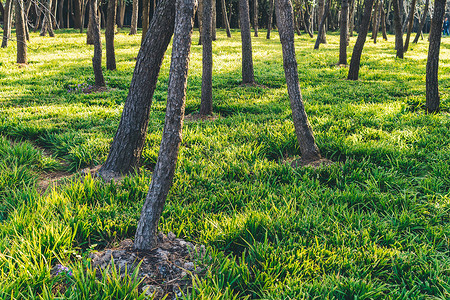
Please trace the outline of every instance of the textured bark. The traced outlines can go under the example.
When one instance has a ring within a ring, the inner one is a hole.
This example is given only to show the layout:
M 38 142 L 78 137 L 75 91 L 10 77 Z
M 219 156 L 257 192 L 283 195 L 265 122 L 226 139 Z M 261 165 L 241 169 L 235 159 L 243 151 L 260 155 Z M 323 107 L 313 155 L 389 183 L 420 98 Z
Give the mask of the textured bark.
M 351 0 L 350 10 L 349 15 L 349 37 L 351 37 L 353 36 L 354 26 L 355 5 L 356 0 Z
M 372 9 L 373 4 L 374 0 L 365 0 L 364 3 L 365 6 L 363 15 L 358 36 L 353 51 L 349 68 L 348 80 L 357 80 L 359 75 L 360 62 L 362 53 L 366 39 L 369 28 Z
M 212 68 L 213 64 L 212 53 L 212 2 L 216 0 L 203 0 L 203 11 L 202 44 L 202 62 L 203 66 L 202 77 L 202 88 L 200 110 L 200 115 L 206 116 L 212 114 Z
M 75 29 L 79 29 L 83 27 L 84 26 L 83 22 L 82 11 L 83 3 L 82 5 L 82 0 L 73 0 L 72 7 L 73 5 L 74 17 L 74 27 Z
M 399 58 L 403 58 L 403 34 L 402 30 L 401 19 L 399 9 L 399 0 L 393 0 L 394 16 L 395 36 L 395 45 L 396 51 L 397 49 L 396 56 Z
M 150 7 L 151 3 L 150 0 L 143 0 L 142 20 L 142 31 L 141 44 L 144 39 L 147 32 L 150 20 Z
M 12 9 L 12 0 L 6 0 L 6 1 L 4 9 L 4 14 L 3 31 L 2 48 L 6 48 L 8 46 L 8 42 L 11 36 L 11 15 Z
M 271 32 L 272 28 L 274 8 L 274 0 L 269 0 L 269 5 L 268 22 L 268 27 L 267 32 L 266 39 L 270 39 Z
M 141 214 L 140 220 L 137 227 L 135 238 L 134 247 L 139 250 L 151 250 L 156 244 L 156 238 L 158 225 L 170 187 L 171 187 L 182 137 L 182 129 L 184 116 L 187 78 L 192 33 L 196 0 L 177 0 L 177 12 L 171 64 L 169 79 L 169 84 L 165 124 L 158 158 L 149 189 Z
M 94 55 L 92 59 L 94 75 L 95 79 L 95 87 L 104 87 L 105 85 L 101 64 L 102 60 L 102 51 L 99 21 L 97 11 L 97 0 L 89 0 L 90 4 L 90 16 L 92 20 L 93 33 L 94 43 Z
M 148 32 L 140 48 L 129 91 L 123 110 L 119 126 L 110 149 L 107 159 L 100 170 L 100 174 L 105 178 L 133 172 L 138 167 L 139 161 L 144 145 L 147 132 L 149 114 L 156 85 L 163 58 L 171 39 L 174 30 L 175 8 L 175 2 L 172 0 L 161 0 L 152 19 Z
M 381 1 L 381 21 L 382 33 L 383 39 L 387 41 L 388 40 L 387 36 L 386 27 L 386 13 L 384 9 L 384 4 L 383 0 L 379 0 Z
M 139 1 L 137 0 L 133 0 L 132 11 L 132 17 L 131 22 L 129 35 L 133 35 L 137 34 L 138 15 Z
M 327 43 L 326 40 L 324 32 L 325 30 L 325 22 L 327 17 L 329 13 L 329 9 L 331 0 L 328 0 L 326 3 L 324 10 L 319 26 L 318 34 L 314 47 L 315 50 L 319 49 L 320 42 L 321 43 Z
M 227 37 L 230 38 L 231 38 L 231 34 L 230 27 L 227 14 L 226 5 L 225 0 L 221 0 L 222 14 L 223 18 L 223 22 L 224 26 L 226 29 Z
M 46 0 L 45 2 L 44 13 L 44 17 L 43 24 L 41 29 L 40 36 L 45 36 L 48 31 L 50 37 L 54 37 L 54 35 L 51 14 L 51 10 L 50 3 L 51 5 L 51 0 Z
M 339 63 L 341 65 L 347 65 L 347 51 L 348 31 L 348 16 L 349 14 L 348 7 L 349 9 L 348 0 L 342 0 L 341 5 L 340 31 L 340 42 Z
M 429 0 L 426 0 L 425 5 L 424 11 L 420 22 L 419 25 L 415 39 L 414 38 L 413 43 L 417 43 L 421 34 L 423 30 L 423 25 L 424 27 L 425 22 L 428 12 L 429 4 Z
M 115 70 L 116 68 L 115 52 L 114 45 L 114 36 L 115 34 L 114 30 L 116 17 L 116 13 L 117 1 L 115 0 L 108 0 L 107 13 L 107 17 L 105 34 L 106 46 L 106 66 L 107 70 Z
M 198 0 L 198 6 L 197 17 L 199 29 L 199 40 L 198 45 L 202 45 L 202 35 L 203 29 L 202 31 L 203 13 L 203 1 L 205 0 Z
M 217 30 L 216 32 L 217 26 L 217 17 L 216 4 L 216 0 L 213 0 L 212 16 L 212 40 L 215 41 L 217 40 Z
M 320 152 L 315 142 L 314 135 L 306 114 L 303 103 L 299 83 L 297 63 L 296 59 L 294 41 L 294 22 L 292 5 L 290 0 L 275 0 L 277 22 L 283 54 L 283 63 L 290 102 L 295 130 L 303 162 L 315 161 L 321 159 Z
M 429 46 L 427 63 L 426 68 L 426 107 L 428 112 L 431 113 L 438 112 L 440 108 L 440 99 L 438 85 L 438 75 L 439 57 L 441 38 L 442 25 L 445 12 L 445 8 L 446 0 L 435 0 L 433 18 L 429 36 Z
M 318 0 L 318 6 L 317 15 L 318 25 L 319 23 L 318 32 L 320 33 L 320 24 L 322 19 L 324 19 L 325 12 L 326 8 L 326 3 L 324 2 L 328 0 Z M 319 42 L 322 43 L 326 44 L 326 30 L 322 30 L 322 33 L 317 36 L 319 36 Z
M 124 25 L 124 20 L 125 14 L 126 4 L 125 0 L 119 0 L 118 5 L 118 13 L 117 24 L 120 29 L 122 29 Z
M 379 27 L 378 20 L 378 15 L 379 1 L 376 1 L 374 7 L 373 15 L 372 20 L 372 39 L 373 39 L 375 44 L 376 44 L 378 32 L 378 25 Z
M 414 15 L 416 3 L 416 0 L 412 0 L 412 2 L 409 15 L 408 18 L 409 26 L 408 24 L 407 34 L 405 42 L 403 49 L 404 52 L 407 52 L 409 46 L 409 42 L 413 27 L 414 21 Z
M 250 27 L 249 4 L 248 0 L 239 0 L 239 12 L 241 32 L 242 50 L 242 76 L 244 84 L 254 84 L 254 76 L 252 55 L 251 32 Z
M 17 51 L 17 63 L 27 64 L 27 44 L 26 37 L 25 28 L 24 9 L 22 0 L 15 0 L 15 25 L 16 29 Z
M 86 35 L 86 43 L 89 45 L 94 45 L 95 41 L 94 34 L 94 30 L 95 30 L 93 26 L 92 14 L 90 12 L 91 8 L 89 7 L 86 8 L 89 9 L 88 18 L 88 23 Z M 87 2 L 92 0 L 87 0 L 86 4 L 88 4 L 89 3 Z M 83 23 L 84 25 L 84 22 Z
M 253 13 L 254 11 L 253 18 L 254 36 L 257 37 L 258 37 L 258 0 L 253 0 Z

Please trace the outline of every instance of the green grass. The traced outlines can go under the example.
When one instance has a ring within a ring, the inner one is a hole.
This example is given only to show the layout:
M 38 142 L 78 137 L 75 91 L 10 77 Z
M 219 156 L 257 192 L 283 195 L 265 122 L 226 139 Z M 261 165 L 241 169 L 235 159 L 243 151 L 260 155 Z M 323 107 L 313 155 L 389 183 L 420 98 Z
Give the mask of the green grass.
M 276 32 L 270 42 L 262 37 L 253 39 L 255 74 L 257 82 L 268 87 L 240 87 L 240 35 L 235 30 L 231 40 L 221 30 L 214 44 L 214 111 L 222 117 L 212 122 L 186 122 L 174 182 L 161 220 L 160 229 L 208 246 L 210 268 L 205 278 L 195 278 L 192 299 L 448 299 L 450 295 L 450 82 L 450 40 L 443 38 L 440 66 L 441 114 L 427 116 L 421 108 L 425 101 L 426 39 L 411 47 L 403 60 L 395 58 L 393 35 L 375 45 L 368 40 L 363 53 L 359 81 L 345 81 L 348 69 L 337 66 L 339 41 L 338 34 L 331 34 L 318 52 L 313 50 L 314 41 L 305 35 L 296 38 L 300 83 L 308 114 L 322 155 L 338 163 L 326 169 L 293 169 L 283 163 L 286 159 L 300 155 L 294 132 L 282 65 L 281 48 Z M 38 178 L 56 170 L 72 172 L 101 163 L 105 158 L 119 121 L 140 43 L 140 36 L 128 36 L 125 31 L 116 36 L 117 71 L 104 71 L 110 89 L 106 92 L 91 95 L 72 90 L 79 85 L 94 83 L 91 66 L 92 46 L 85 46 L 85 35 L 68 30 L 57 32 L 55 39 L 32 34 L 27 68 L 18 68 L 15 63 L 15 45 L 0 50 L 0 133 L 0 299 L 91 299 L 114 299 L 137 298 L 135 273 L 122 279 L 114 272 L 100 280 L 88 269 L 88 253 L 133 236 L 157 156 L 164 120 L 170 52 L 166 55 L 153 101 L 141 175 L 108 185 L 80 175 L 42 193 L 37 188 Z M 201 47 L 195 44 L 199 36 L 196 31 L 192 51 L 185 112 L 192 113 L 199 109 L 201 89 Z M 69 265 L 75 276 L 53 276 L 50 271 L 57 264 Z M 357 37 L 352 37 L 349 55 Z

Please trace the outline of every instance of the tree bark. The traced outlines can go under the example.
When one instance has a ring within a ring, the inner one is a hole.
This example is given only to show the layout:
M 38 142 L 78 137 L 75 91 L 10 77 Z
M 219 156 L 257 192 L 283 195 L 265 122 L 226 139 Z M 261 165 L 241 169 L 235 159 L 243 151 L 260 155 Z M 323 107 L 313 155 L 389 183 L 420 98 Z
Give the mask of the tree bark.
M 152 97 L 155 90 L 158 76 L 164 56 L 171 39 L 174 30 L 175 10 L 175 1 L 171 0 L 160 0 L 158 4 L 156 11 L 151 21 L 148 33 L 145 38 L 138 53 L 137 60 L 129 90 L 128 96 L 125 102 L 119 126 L 113 141 L 106 161 L 100 169 L 100 174 L 105 178 L 109 178 L 123 174 L 127 174 L 132 172 L 137 169 L 146 138 L 150 108 L 152 103 Z
M 419 25 L 415 39 L 414 38 L 413 43 L 417 43 L 421 34 L 423 30 L 423 25 L 424 27 L 425 22 L 428 12 L 429 4 L 429 0 L 426 0 L 425 5 L 424 11 L 420 22 Z
M 353 36 L 354 26 L 355 21 L 354 20 L 355 4 L 356 0 L 351 0 L 351 3 L 349 15 L 349 37 L 351 37 Z
M 257 37 L 258 37 L 258 0 L 253 0 L 253 7 L 254 13 L 253 18 L 254 36 Z
M 364 3 L 365 7 L 358 35 L 357 40 L 354 47 L 349 68 L 348 80 L 357 80 L 359 75 L 360 62 L 362 53 L 366 39 L 369 28 L 370 22 L 370 18 L 372 10 L 374 0 L 365 0 Z
M 416 0 L 412 0 L 410 11 L 408 18 L 409 26 L 408 24 L 407 34 L 405 42 L 403 49 L 404 52 L 407 52 L 409 46 L 409 42 L 413 27 L 414 21 L 414 16 L 415 10 Z
M 395 45 L 396 51 L 397 49 L 396 56 L 399 58 L 403 58 L 403 36 L 401 20 L 399 9 L 399 0 L 393 0 L 394 16 L 395 36 Z
M 150 250 L 157 244 L 157 231 L 159 220 L 161 216 L 168 193 L 172 184 L 180 145 L 182 137 L 182 129 L 184 116 L 187 78 L 192 33 L 196 0 L 177 0 L 177 11 L 170 73 L 166 116 L 165 123 L 161 145 L 155 169 L 137 228 L 135 238 L 134 247 L 138 250 Z
M 252 53 L 251 32 L 250 27 L 249 4 L 248 0 L 239 0 L 239 13 L 241 30 L 242 52 L 242 72 L 243 84 L 252 84 L 255 82 L 254 77 Z
M 319 26 L 318 35 L 315 44 L 314 49 L 319 49 L 320 42 L 321 43 L 327 43 L 326 40 L 326 35 L 324 34 L 325 28 L 325 22 L 327 17 L 329 13 L 329 9 L 331 0 L 327 0 L 325 7 Z
M 82 33 L 84 29 L 85 23 L 85 16 L 88 3 L 91 0 L 81 0 L 82 5 L 81 8 L 81 15 L 82 13 L 81 20 L 80 33 Z M 90 12 L 88 15 L 88 33 L 89 31 L 89 27 L 91 23 L 90 16 Z M 89 41 L 88 44 L 90 44 Z
M 379 0 L 381 1 L 381 19 L 382 35 L 384 40 L 386 41 L 388 40 L 387 36 L 386 27 L 386 13 L 384 9 L 384 2 L 383 0 Z
M 325 1 L 329 2 L 326 0 L 318 0 L 317 21 L 318 20 L 319 24 L 318 31 L 320 33 L 321 24 L 321 20 L 324 20 L 327 18 L 324 19 L 324 15 L 326 15 L 325 11 L 326 9 L 326 5 Z M 321 34 L 319 34 L 319 42 L 325 44 L 326 42 L 326 33 L 323 29 Z
M 199 29 L 199 40 L 198 45 L 202 45 L 202 35 L 203 29 L 202 31 L 203 15 L 203 1 L 205 0 L 198 0 L 198 6 L 197 17 Z
M 5 6 L 4 9 L 4 14 L 3 31 L 2 48 L 6 48 L 8 46 L 8 42 L 11 37 L 11 21 L 12 3 L 13 5 L 12 0 L 6 0 Z
M 118 15 L 117 24 L 120 29 L 122 29 L 124 25 L 124 18 L 125 14 L 126 4 L 125 0 L 119 0 L 119 4 Z
M 268 26 L 266 39 L 270 39 L 270 38 L 272 27 L 274 8 L 274 0 L 269 0 L 269 7 L 268 22 Z
M 74 28 L 77 29 L 82 29 L 83 25 L 84 27 L 83 20 L 83 8 L 81 8 L 85 5 L 81 3 L 85 1 L 83 0 L 73 0 L 73 5 L 72 3 L 74 14 Z
M 372 19 L 373 23 L 372 28 L 372 37 L 374 41 L 375 45 L 376 44 L 378 32 L 378 13 L 379 1 L 376 1 L 374 7 L 373 15 Z
M 101 43 L 100 28 L 97 11 L 97 0 L 90 0 L 90 16 L 92 20 L 93 33 L 94 43 L 94 55 L 92 59 L 94 75 L 95 77 L 95 87 L 104 87 L 105 85 L 101 64 L 102 60 L 102 49 Z
M 139 1 L 137 0 L 133 0 L 132 11 L 132 16 L 130 30 L 129 35 L 133 35 L 137 34 L 138 15 Z
M 24 24 L 26 40 L 29 42 L 30 40 L 29 32 L 28 27 L 28 17 L 32 2 L 31 0 L 28 0 L 24 8 Z
M 204 116 L 208 115 L 212 115 L 212 69 L 213 65 L 212 50 L 212 2 L 216 0 L 203 0 L 203 7 L 202 48 L 202 62 L 203 66 L 202 77 L 202 88 L 200 110 L 200 115 Z
M 59 22 L 58 24 L 59 28 L 65 28 L 64 19 L 64 14 L 63 16 L 64 11 L 63 9 L 64 4 L 64 0 L 59 0 L 59 8 L 58 12 Z M 30 1 L 31 4 L 31 0 L 27 0 Z
M 428 113 L 434 113 L 439 111 L 440 107 L 440 99 L 438 85 L 438 75 L 439 57 L 441 38 L 442 24 L 445 11 L 446 0 L 435 0 L 433 18 L 429 36 L 429 46 L 427 63 L 426 68 L 426 106 Z
M 22 0 L 15 0 L 15 25 L 16 29 L 17 49 L 17 63 L 27 64 L 27 44 L 26 37 L 25 28 L 24 9 Z
M 115 0 L 108 0 L 107 13 L 107 17 L 105 34 L 106 46 L 106 66 L 107 70 L 115 70 L 116 68 L 115 52 L 114 45 L 114 36 L 115 34 L 114 30 L 116 17 L 116 13 L 117 1 Z
M 213 0 L 212 5 L 213 3 L 212 10 L 212 40 L 215 41 L 217 40 L 217 17 L 216 4 L 216 0 Z
M 142 31 L 141 44 L 144 39 L 147 32 L 150 20 L 150 4 L 151 6 L 150 0 L 143 0 L 142 20 Z
M 321 159 L 320 152 L 316 144 L 313 132 L 308 120 L 304 107 L 301 93 L 299 85 L 298 72 L 294 42 L 294 22 L 292 5 L 290 0 L 275 0 L 277 22 L 278 26 L 283 55 L 283 63 L 288 91 L 292 112 L 295 130 L 303 162 L 315 161 Z
M 347 65 L 347 52 L 348 32 L 348 16 L 349 14 L 348 7 L 349 9 L 348 0 L 342 0 L 341 5 L 340 31 L 340 42 L 339 63 L 341 65 Z
M 45 36 L 48 31 L 50 37 L 54 37 L 54 35 L 51 16 L 51 10 L 50 3 L 51 5 L 51 0 L 46 0 L 45 4 L 44 13 L 44 19 L 40 34 L 40 36 Z
M 52 28 L 57 28 L 58 25 L 57 24 L 56 16 L 57 14 L 58 0 L 54 0 L 52 1 L 51 12 L 51 19 L 50 19 L 52 23 Z
M 86 7 L 86 9 L 89 9 L 88 18 L 88 23 L 86 35 L 86 44 L 90 45 L 94 45 L 95 42 L 94 33 L 95 28 L 93 26 L 92 14 L 90 12 L 91 8 L 90 7 Z M 87 2 L 92 0 L 87 0 L 86 4 L 88 4 L 89 3 Z M 83 22 L 83 27 L 84 25 L 84 20 Z
M 231 36 L 230 25 L 229 25 L 227 13 L 225 0 L 221 0 L 222 13 L 224 26 L 226 29 L 227 37 L 230 38 L 231 38 Z

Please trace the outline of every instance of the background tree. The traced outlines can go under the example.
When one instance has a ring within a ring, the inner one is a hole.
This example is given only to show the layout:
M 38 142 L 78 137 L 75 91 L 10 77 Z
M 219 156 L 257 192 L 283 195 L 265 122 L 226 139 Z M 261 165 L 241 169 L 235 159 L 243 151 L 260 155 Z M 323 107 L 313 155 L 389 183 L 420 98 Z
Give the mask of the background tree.
M 254 10 L 253 18 L 254 36 L 257 37 L 258 37 L 258 4 L 258 0 L 253 0 L 253 12 Z
M 104 79 L 101 65 L 102 61 L 102 48 L 101 43 L 100 28 L 97 11 L 97 0 L 89 0 L 90 4 L 90 15 L 92 19 L 93 32 L 94 44 L 94 55 L 92 59 L 94 73 L 95 81 L 95 87 L 102 87 L 106 86 Z
M 375 45 L 376 44 L 378 32 L 379 23 L 378 22 L 378 16 L 379 18 L 378 12 L 380 4 L 380 1 L 376 0 L 374 4 L 373 14 L 372 19 L 372 37 L 374 41 Z
M 149 0 L 143 0 L 142 19 L 142 35 L 141 42 L 143 41 L 147 32 L 150 20 L 150 9 L 151 1 Z
M 8 44 L 8 42 L 11 36 L 11 21 L 12 3 L 13 5 L 12 0 L 6 0 L 4 8 L 3 30 L 3 36 L 1 48 L 6 48 Z
M 441 38 L 442 25 L 445 12 L 445 8 L 446 0 L 435 0 L 433 18 L 429 38 L 429 46 L 427 63 L 426 68 L 426 108 L 429 113 L 439 112 L 440 107 L 440 99 L 438 85 L 438 74 L 439 58 Z
M 403 58 L 403 35 L 401 21 L 400 9 L 399 4 L 399 0 L 393 0 L 394 16 L 395 37 L 395 49 L 397 50 L 396 55 L 399 58 Z
M 416 4 L 416 0 L 412 0 L 411 7 L 409 12 L 408 21 L 407 35 L 405 41 L 405 43 L 403 49 L 404 52 L 407 52 L 409 46 L 409 42 L 413 27 L 414 23 L 414 16 Z
M 138 17 L 139 5 L 139 1 L 137 0 L 133 0 L 132 9 L 132 17 L 131 22 L 129 35 L 133 35 L 137 34 Z
M 252 55 L 251 32 L 250 27 L 249 4 L 248 0 L 239 0 L 239 14 L 241 31 L 242 51 L 242 74 L 243 84 L 254 84 L 255 80 L 254 79 L 253 62 Z
M 54 37 L 53 26 L 53 24 L 51 16 L 51 0 L 45 0 L 44 11 L 44 18 L 40 34 L 40 36 L 45 36 L 48 31 L 49 36 Z
M 274 0 L 269 0 L 269 6 L 268 19 L 268 23 L 266 39 L 270 39 L 270 38 L 272 27 L 274 8 Z
M 198 7 L 197 16 L 199 31 L 199 40 L 198 45 L 202 45 L 202 35 L 203 29 L 202 31 L 203 15 L 203 1 L 205 0 L 198 0 Z
M 135 236 L 134 248 L 138 250 L 150 250 L 157 244 L 157 231 L 159 220 L 161 216 L 167 196 L 171 186 L 175 170 L 182 133 L 182 128 L 184 116 L 187 78 L 195 8 L 196 4 L 196 0 L 177 0 L 176 18 L 171 65 L 170 69 L 166 115 L 161 145 L 157 161 L 148 192 L 137 228 Z
M 212 50 L 212 12 L 213 8 L 212 2 L 216 0 L 203 0 L 203 12 L 202 16 L 203 22 L 202 33 L 202 62 L 203 66 L 202 77 L 202 88 L 200 110 L 200 115 L 204 116 L 212 114 L 212 69 L 213 65 Z
M 417 29 L 417 33 L 415 38 L 413 41 L 413 43 L 417 43 L 421 34 L 427 17 L 429 5 L 429 0 L 426 0 L 424 9 L 421 20 L 420 21 L 419 25 Z
M 115 31 L 114 33 L 115 26 L 116 14 L 117 0 L 108 0 L 107 13 L 107 17 L 105 34 L 106 46 L 106 68 L 109 70 L 115 70 L 116 68 L 115 52 L 114 45 L 114 41 Z
M 339 64 L 342 65 L 347 65 L 347 53 L 348 33 L 348 16 L 349 12 L 348 9 L 349 5 L 348 4 L 348 0 L 342 0 L 341 5 L 340 31 L 340 37 Z
M 221 5 L 223 21 L 224 26 L 226 30 L 227 36 L 229 38 L 231 38 L 231 34 L 230 27 L 227 14 L 226 4 L 225 0 L 221 0 Z
M 325 5 L 326 7 L 325 1 L 328 1 L 326 0 L 318 0 L 317 17 L 318 22 L 319 22 L 322 20 L 325 13 Z M 322 43 L 326 43 L 326 30 L 323 30 L 320 36 L 319 37 L 319 42 Z M 317 30 L 320 31 L 320 29 Z M 320 22 L 319 24 L 320 27 Z
M 25 29 L 24 8 L 22 0 L 15 0 L 15 25 L 16 29 L 17 49 L 17 63 L 27 64 L 27 45 Z
M 320 21 L 318 34 L 315 45 L 314 44 L 314 49 L 319 49 L 320 42 L 321 43 L 326 43 L 325 33 L 324 33 L 326 29 L 325 28 L 325 22 L 329 13 L 329 11 L 331 0 L 327 0 L 323 13 L 322 17 Z

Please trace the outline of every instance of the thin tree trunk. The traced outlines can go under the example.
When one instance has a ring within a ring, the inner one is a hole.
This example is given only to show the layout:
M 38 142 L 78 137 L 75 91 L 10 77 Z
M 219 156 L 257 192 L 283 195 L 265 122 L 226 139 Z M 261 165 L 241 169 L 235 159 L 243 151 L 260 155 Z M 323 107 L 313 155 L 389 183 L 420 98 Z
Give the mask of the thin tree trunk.
M 249 4 L 248 0 L 239 0 L 239 13 L 241 30 L 242 52 L 242 74 L 243 84 L 252 84 L 255 82 L 254 77 L 252 53 L 251 32 L 250 27 Z
M 79 29 L 80 29 L 80 33 L 82 33 L 84 29 L 85 23 L 85 16 L 88 3 L 91 0 L 81 0 L 82 5 L 81 8 L 81 25 Z M 89 12 L 88 21 L 88 28 L 90 23 L 91 22 L 90 18 L 90 14 Z M 88 43 L 89 45 L 89 42 Z
M 179 149 L 181 143 L 183 122 L 185 109 L 186 87 L 192 34 L 196 0 L 177 0 L 177 12 L 171 66 L 170 71 L 167 107 L 164 130 L 158 158 L 149 189 L 144 205 L 141 212 L 141 216 L 137 227 L 134 245 L 135 249 L 142 250 L 150 250 L 157 244 L 157 233 L 158 225 L 170 187 L 174 176 Z
M 84 20 L 83 14 L 84 12 L 83 8 L 84 4 L 84 0 L 73 0 L 72 7 L 73 5 L 74 17 L 74 28 L 77 29 L 81 29 L 85 25 L 83 24 Z
M 417 43 L 421 34 L 422 33 L 425 22 L 428 12 L 429 4 L 429 0 L 426 0 L 425 5 L 424 11 L 420 22 L 418 27 L 416 36 L 413 42 L 413 43 Z
M 27 62 L 27 44 L 26 37 L 25 28 L 24 9 L 22 0 L 15 0 L 15 25 L 16 29 L 17 49 L 17 63 L 26 64 Z
M 203 50 L 202 55 L 202 62 L 203 66 L 202 77 L 202 88 L 200 110 L 200 115 L 204 116 L 212 114 L 212 68 L 213 64 L 212 51 L 212 2 L 216 0 L 203 0 L 203 9 L 202 46 Z
M 51 16 L 52 28 L 57 28 L 57 22 L 56 18 L 57 12 L 58 0 L 53 0 L 52 3 Z
M 320 42 L 321 43 L 327 43 L 326 40 L 326 35 L 324 34 L 325 28 L 325 21 L 329 13 L 329 8 L 331 0 L 327 0 L 324 11 L 322 17 L 321 22 L 320 20 L 318 35 L 315 44 L 314 49 L 319 49 Z
M 94 43 L 94 55 L 92 59 L 94 73 L 95 79 L 95 87 L 104 87 L 105 85 L 101 64 L 102 62 L 102 49 L 101 43 L 100 28 L 97 11 L 97 0 L 90 0 L 90 17 L 92 20 L 93 33 Z
M 221 0 L 222 13 L 224 26 L 226 29 L 228 39 L 229 38 L 231 38 L 231 34 L 230 27 L 228 20 L 226 5 L 225 0 Z
M 26 40 L 29 42 L 30 40 L 28 24 L 28 17 L 32 2 L 32 0 L 28 0 L 25 6 L 24 11 L 24 24 Z
M 394 16 L 395 36 L 395 46 L 397 51 L 396 56 L 399 58 L 403 58 L 403 34 L 401 25 L 401 21 L 399 11 L 399 0 L 393 0 L 394 10 Z
M 132 172 L 138 168 L 141 155 L 145 142 L 152 99 L 164 55 L 169 44 L 174 30 L 175 10 L 175 1 L 171 0 L 160 0 L 150 24 L 148 32 L 140 48 L 129 91 L 123 110 L 119 126 L 114 138 L 106 161 L 100 169 L 100 173 L 103 178 L 111 178 L 123 174 L 127 174 Z
M 384 40 L 386 41 L 388 40 L 387 36 L 386 27 L 386 13 L 384 9 L 384 4 L 383 0 L 379 0 L 381 1 L 381 19 L 382 35 Z
M 305 8 L 305 13 L 303 15 L 303 22 L 305 29 L 305 30 L 312 39 L 313 37 L 313 35 L 311 27 L 310 18 L 310 14 L 308 8 L 308 4 L 306 1 Z
M 373 38 L 375 45 L 376 43 L 376 42 L 378 31 L 378 9 L 379 1 L 377 0 L 376 1 L 374 5 L 372 20 L 372 40 Z
M 197 17 L 199 29 L 199 40 L 198 45 L 202 45 L 202 35 L 203 29 L 202 31 L 203 15 L 203 1 L 205 0 L 198 0 L 198 6 Z
M 105 34 L 106 46 L 106 66 L 107 70 L 116 70 L 116 65 L 114 45 L 114 39 L 115 31 L 114 33 L 115 26 L 116 14 L 117 0 L 108 0 L 107 13 L 107 17 Z
M 355 5 L 356 0 L 351 0 L 351 3 L 349 15 L 349 37 L 353 37 L 354 27 L 354 23 L 355 23 L 354 19 Z
M 366 39 L 369 28 L 372 9 L 374 0 L 364 0 L 364 6 L 365 6 L 363 15 L 358 35 L 357 40 L 354 47 L 349 68 L 348 80 L 357 80 L 359 75 L 360 63 L 362 53 Z
M 216 0 L 213 0 L 212 5 L 213 3 L 212 10 L 212 40 L 215 41 L 217 40 L 217 30 L 216 32 L 217 26 L 217 15 L 216 4 Z
M 11 37 L 11 21 L 12 3 L 13 5 L 12 0 L 6 0 L 5 6 L 4 9 L 4 14 L 3 31 L 2 48 L 6 48 L 8 46 L 8 42 Z
M 66 18 L 66 28 L 70 28 L 70 17 L 72 10 L 72 1 L 74 0 L 68 0 L 68 8 Z
M 429 113 L 434 113 L 439 111 L 440 107 L 440 99 L 438 85 L 438 75 L 439 57 L 441 38 L 442 25 L 445 11 L 446 0 L 435 0 L 433 18 L 429 36 L 429 46 L 427 63 L 426 68 L 426 108 Z
M 59 17 L 59 25 L 58 23 L 59 28 L 65 28 L 64 21 L 64 17 L 63 12 L 64 14 L 63 8 L 64 4 L 64 0 L 59 0 L 59 9 L 58 13 Z M 32 2 L 29 0 L 28 0 L 28 1 Z
M 292 112 L 295 130 L 303 162 L 309 162 L 321 159 L 320 152 L 316 144 L 313 132 L 308 120 L 304 107 L 301 93 L 299 85 L 298 71 L 294 43 L 294 22 L 292 5 L 290 0 L 275 0 L 277 21 L 282 48 L 283 56 L 283 63 L 288 91 Z
M 132 11 L 132 16 L 130 30 L 129 35 L 133 35 L 137 34 L 138 15 L 139 0 L 133 0 Z
M 126 1 L 124 0 L 119 0 L 118 18 L 117 23 L 119 24 L 117 24 L 120 29 L 122 29 L 124 25 L 124 20 L 126 5 Z
M 257 37 L 258 37 L 258 4 L 258 0 L 253 0 L 253 9 L 254 11 L 253 18 L 254 36 Z
M 318 30 L 319 42 L 322 43 L 326 44 L 327 43 L 326 38 L 326 30 L 322 30 L 321 32 L 321 27 L 325 24 L 326 16 L 328 14 L 325 13 L 326 9 L 326 2 L 329 2 L 326 0 L 318 0 L 318 5 L 317 24 L 319 25 Z M 324 23 L 322 25 L 322 19 Z
M 150 7 L 151 3 L 150 0 L 143 0 L 142 20 L 142 31 L 141 44 L 144 39 L 147 32 L 150 20 Z
M 35 3 L 36 19 L 35 26 L 33 31 L 36 32 L 38 31 L 40 26 L 41 26 L 41 20 L 42 10 L 39 6 L 39 3 L 37 2 L 33 2 Z
M 88 23 L 86 35 L 86 44 L 90 45 L 94 45 L 95 41 L 94 35 L 94 31 L 95 29 L 93 25 L 92 15 L 90 12 L 90 7 L 87 7 L 88 10 L 89 8 L 88 19 Z M 93 1 L 91 0 L 86 0 L 89 1 Z M 87 1 L 86 3 L 88 3 Z
M 50 37 L 54 37 L 51 15 L 51 7 L 50 9 L 51 0 L 46 0 L 45 4 L 44 13 L 44 19 L 42 27 L 40 34 L 40 36 L 45 36 L 46 34 L 46 32 L 48 32 Z
M 269 8 L 268 23 L 268 27 L 266 39 L 270 39 L 270 34 L 271 34 L 273 18 L 274 8 L 274 0 L 269 0 Z
M 341 65 L 347 65 L 347 52 L 348 32 L 348 17 L 349 13 L 348 9 L 349 5 L 348 4 L 348 0 L 342 0 L 341 5 L 341 9 L 340 30 L 340 42 L 339 63 Z
M 416 0 L 412 0 L 412 2 L 409 16 L 408 17 L 409 21 L 408 21 L 409 23 L 407 31 L 407 34 L 404 47 L 403 46 L 403 51 L 406 52 L 407 52 L 409 46 L 409 42 L 413 27 L 414 21 L 414 14 L 415 10 Z

